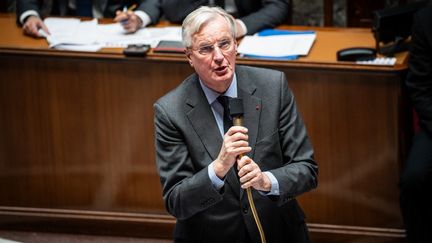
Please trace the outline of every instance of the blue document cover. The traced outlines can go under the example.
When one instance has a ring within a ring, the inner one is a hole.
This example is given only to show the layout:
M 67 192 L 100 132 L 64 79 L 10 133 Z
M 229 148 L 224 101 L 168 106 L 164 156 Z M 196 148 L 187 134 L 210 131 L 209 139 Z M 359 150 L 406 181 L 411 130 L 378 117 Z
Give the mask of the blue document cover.
M 266 29 L 257 33 L 259 37 L 260 36 L 264 36 L 279 35 L 287 35 L 304 34 L 315 34 L 315 31 L 298 31 L 284 30 L 270 29 Z

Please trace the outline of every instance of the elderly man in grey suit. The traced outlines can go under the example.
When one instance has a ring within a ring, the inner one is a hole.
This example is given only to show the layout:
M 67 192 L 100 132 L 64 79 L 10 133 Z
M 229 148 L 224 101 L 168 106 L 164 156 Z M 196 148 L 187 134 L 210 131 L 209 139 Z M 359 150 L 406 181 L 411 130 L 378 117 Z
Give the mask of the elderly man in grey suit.
M 183 22 L 182 31 L 185 52 L 190 64 L 196 71 L 176 88 L 161 98 L 154 104 L 157 160 L 157 166 L 163 189 L 163 196 L 168 212 L 177 219 L 174 235 L 174 242 L 260 242 L 260 234 L 251 211 L 244 188 L 251 188 L 253 197 L 263 231 L 267 242 L 310 242 L 303 212 L 294 198 L 316 187 L 318 168 L 313 156 L 313 150 L 304 125 L 296 107 L 294 97 L 288 87 L 284 73 L 272 70 L 235 65 L 237 48 L 235 22 L 232 16 L 219 8 L 201 7 L 189 15 Z M 241 98 L 244 108 L 244 126 L 231 126 L 226 132 L 223 126 L 227 121 L 220 96 Z

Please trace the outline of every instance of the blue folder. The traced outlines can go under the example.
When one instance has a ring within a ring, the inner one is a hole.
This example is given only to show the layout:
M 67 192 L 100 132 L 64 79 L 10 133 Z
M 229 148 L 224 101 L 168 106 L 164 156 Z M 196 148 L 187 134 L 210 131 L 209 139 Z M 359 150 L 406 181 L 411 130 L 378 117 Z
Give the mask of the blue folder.
M 266 29 L 257 33 L 259 37 L 260 36 L 264 36 L 281 35 L 287 35 L 304 34 L 315 34 L 315 31 L 298 31 L 284 30 L 270 29 Z

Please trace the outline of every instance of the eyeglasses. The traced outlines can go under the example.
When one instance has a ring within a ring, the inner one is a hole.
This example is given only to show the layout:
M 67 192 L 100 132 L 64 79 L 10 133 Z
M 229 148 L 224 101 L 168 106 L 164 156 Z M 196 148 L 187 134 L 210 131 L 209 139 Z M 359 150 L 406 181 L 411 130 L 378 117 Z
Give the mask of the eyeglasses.
M 215 44 L 208 44 L 200 46 L 196 49 L 191 49 L 197 51 L 198 51 L 198 53 L 205 56 L 209 55 L 213 53 L 215 49 Z M 223 39 L 223 40 L 216 42 L 217 46 L 222 52 L 229 51 L 233 45 L 233 41 L 230 39 Z

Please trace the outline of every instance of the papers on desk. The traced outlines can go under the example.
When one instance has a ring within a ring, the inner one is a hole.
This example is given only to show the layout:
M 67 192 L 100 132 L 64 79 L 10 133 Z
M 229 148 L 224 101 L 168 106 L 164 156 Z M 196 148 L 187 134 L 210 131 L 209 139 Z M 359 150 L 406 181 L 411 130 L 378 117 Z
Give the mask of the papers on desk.
M 91 21 L 80 21 L 80 19 L 72 18 L 46 18 L 44 22 L 51 34 L 46 36 L 50 48 L 55 48 L 69 50 L 96 51 L 101 48 L 96 42 L 97 38 L 97 34 L 96 30 L 97 26 L 97 20 L 95 19 Z
M 120 23 L 108 24 L 98 24 L 96 19 L 89 21 L 82 21 L 77 18 L 55 18 L 51 17 L 45 19 L 44 22 L 52 35 L 46 35 L 46 38 L 51 48 L 79 51 L 89 51 L 93 52 L 105 47 L 125 47 L 130 44 L 147 44 L 154 48 L 158 44 L 160 40 L 177 41 L 181 41 L 181 27 L 147 28 L 143 28 L 132 34 L 127 33 L 122 27 Z M 264 30 L 253 36 L 245 36 L 239 45 L 238 52 L 245 57 L 280 59 L 294 59 L 301 55 L 307 55 L 316 37 L 315 32 L 310 31 Z
M 270 59 L 276 59 L 289 60 L 298 58 L 298 56 L 306 56 L 311 48 L 316 38 L 315 32 L 311 31 L 296 31 L 274 30 L 265 30 L 254 36 L 245 36 L 239 46 L 238 51 L 242 56 L 247 57 Z
M 51 17 L 45 19 L 44 22 L 48 28 L 51 34 L 46 36 L 50 48 L 62 49 L 63 50 L 86 51 L 94 52 L 104 47 L 125 47 L 129 44 L 148 44 L 154 47 L 157 45 L 160 40 L 181 40 L 181 27 L 147 28 L 143 28 L 132 34 L 127 33 L 119 23 L 109 24 L 98 24 L 96 19 L 89 21 L 80 21 L 80 19 L 74 18 L 55 18 Z
M 99 25 L 99 37 L 98 42 L 104 47 L 125 47 L 129 44 L 147 44 L 154 48 L 158 44 L 160 40 L 166 40 L 181 41 L 181 27 L 167 27 L 159 28 L 151 27 L 143 28 L 134 33 L 126 33 L 123 28 L 118 22 L 114 24 Z

